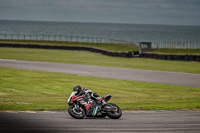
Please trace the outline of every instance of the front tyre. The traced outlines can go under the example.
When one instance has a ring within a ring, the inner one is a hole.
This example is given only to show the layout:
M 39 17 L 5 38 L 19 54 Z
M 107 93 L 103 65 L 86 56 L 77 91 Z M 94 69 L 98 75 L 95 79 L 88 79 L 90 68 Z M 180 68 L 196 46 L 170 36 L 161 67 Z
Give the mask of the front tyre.
M 122 112 L 120 108 L 120 107 L 115 104 L 110 103 L 107 105 L 112 106 L 113 110 L 108 112 L 107 111 L 107 116 L 112 119 L 118 119 L 122 116 Z
M 84 109 L 80 107 L 76 108 L 74 107 L 76 106 L 70 105 L 68 109 L 68 112 L 73 118 L 77 119 L 81 119 L 85 117 L 85 113 L 86 114 Z

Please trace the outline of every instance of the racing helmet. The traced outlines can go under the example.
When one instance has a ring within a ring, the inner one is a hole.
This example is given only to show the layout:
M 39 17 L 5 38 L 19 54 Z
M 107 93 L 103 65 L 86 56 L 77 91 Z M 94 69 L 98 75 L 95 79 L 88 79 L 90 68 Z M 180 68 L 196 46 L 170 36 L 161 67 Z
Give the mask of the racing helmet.
M 74 91 L 78 92 L 75 94 L 79 94 L 82 90 L 81 86 L 79 85 L 77 85 L 73 87 L 73 91 Z

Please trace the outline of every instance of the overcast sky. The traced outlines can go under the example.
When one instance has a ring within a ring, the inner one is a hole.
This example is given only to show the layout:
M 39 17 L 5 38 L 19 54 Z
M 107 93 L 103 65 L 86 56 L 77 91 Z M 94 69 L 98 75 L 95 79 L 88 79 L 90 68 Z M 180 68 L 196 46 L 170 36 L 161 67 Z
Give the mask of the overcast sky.
M 185 25 L 200 25 L 200 0 L 0 0 L 0 20 L 28 20 L 51 21 L 56 21 L 79 22 L 95 22 L 118 23 L 122 23 L 145 24 L 162 24 Z

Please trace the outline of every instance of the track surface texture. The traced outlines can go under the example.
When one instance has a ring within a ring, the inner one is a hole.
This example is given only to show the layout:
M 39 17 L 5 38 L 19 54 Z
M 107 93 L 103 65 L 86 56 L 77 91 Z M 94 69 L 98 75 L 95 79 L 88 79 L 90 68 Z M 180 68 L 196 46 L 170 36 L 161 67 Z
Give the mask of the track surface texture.
M 100 133 L 104 132 L 107 133 L 119 133 L 130 132 L 128 133 L 137 132 L 144 132 L 153 133 L 157 132 L 168 133 L 199 133 L 200 129 L 200 111 L 183 111 L 180 110 L 176 111 L 143 111 L 123 112 L 122 118 L 115 120 L 111 119 L 107 117 L 105 118 L 85 118 L 80 120 L 72 118 L 67 111 L 28 111 L 20 112 L 14 111 L 0 112 L 0 132 L 3 133 L 41 133 L 39 132 L 46 133 L 95 133 L 93 132 Z
M 145 70 L 131 69 L 125 68 L 105 67 L 99 66 L 79 65 L 72 64 L 56 63 L 30 61 L 10 60 L 4 59 L 0 59 L 0 67 L 8 67 L 22 69 L 31 70 L 44 71 L 61 73 L 74 74 L 84 76 L 99 77 L 104 78 L 108 78 L 122 80 L 138 81 L 145 82 L 156 83 L 174 85 L 200 88 L 200 74 L 181 73 L 173 72 L 154 71 L 150 70 Z

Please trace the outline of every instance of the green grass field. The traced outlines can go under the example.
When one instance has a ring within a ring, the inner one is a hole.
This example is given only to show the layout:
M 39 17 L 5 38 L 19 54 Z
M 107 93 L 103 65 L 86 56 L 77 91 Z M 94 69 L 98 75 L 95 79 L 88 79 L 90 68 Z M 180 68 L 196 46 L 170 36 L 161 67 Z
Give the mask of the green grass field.
M 133 44 L 107 44 L 101 43 L 103 44 L 99 43 L 83 43 L 71 42 L 67 42 L 51 41 L 42 41 L 26 40 L 0 40 L 0 43 L 11 43 L 28 44 L 32 44 L 47 45 L 51 45 L 68 46 L 80 46 L 96 48 L 106 50 L 108 51 L 121 52 L 138 51 L 138 46 L 137 46 Z
M 174 61 L 158 60 L 152 59 L 130 58 L 110 57 L 90 52 L 82 51 L 59 50 L 54 50 L 36 49 L 14 48 L 0 48 L 0 58 L 5 59 L 13 59 L 22 60 L 39 61 L 48 62 L 67 63 L 75 64 L 92 65 L 99 66 L 118 67 L 125 68 L 138 69 L 151 70 L 168 71 L 175 72 L 194 73 L 200 73 L 200 63 L 198 62 L 192 62 Z
M 112 96 L 110 102 L 118 104 L 122 109 L 140 109 L 153 110 L 157 109 L 160 110 L 167 109 L 165 110 L 184 109 L 200 109 L 200 88 L 193 88 L 159 84 L 138 82 L 130 81 L 122 81 L 110 79 L 87 77 L 74 75 L 55 73 L 34 71 L 24 70 L 9 68 L 4 68 L 0 67 L 0 110 L 64 110 L 68 107 L 67 103 L 67 99 L 71 92 L 73 86 L 79 84 L 83 87 L 87 87 L 102 96 L 106 94 L 111 94 Z
M 87 87 L 102 96 L 106 94 L 110 94 L 113 96 L 110 102 L 116 103 L 123 109 L 131 109 L 160 110 L 167 109 L 165 110 L 186 109 L 200 109 L 200 88 L 193 88 L 176 86 L 159 84 L 129 81 L 122 81 L 110 79 L 87 77 L 74 75 L 55 73 L 32 71 L 9 68 L 4 68 L 0 67 L 0 110 L 64 110 L 68 108 L 67 99 L 71 92 L 73 86 L 79 84 L 84 87 Z M 175 72 L 195 73 L 200 74 L 200 63 L 196 62 L 169 61 L 163 60 L 146 59 L 136 58 L 128 58 L 110 57 L 90 52 L 82 51 L 56 50 L 36 49 L 14 48 L 0 48 L 0 59 L 11 59 L 37 61 L 50 62 L 64 63 L 88 65 L 103 66 L 150 70 L 168 71 Z M 105 43 L 106 48 L 101 48 L 104 49 L 114 51 L 120 51 L 121 48 L 108 48 Z M 66 45 L 64 44 L 58 44 L 62 42 L 57 42 L 57 44 L 51 44 L 54 45 Z M 40 42 L 45 44 L 48 42 Z M 77 43 L 72 45 L 78 45 Z

